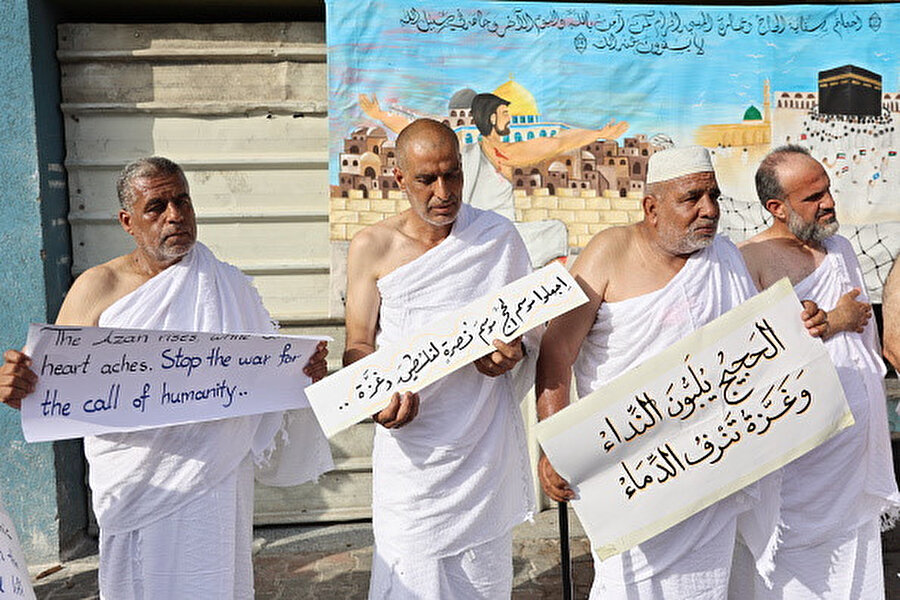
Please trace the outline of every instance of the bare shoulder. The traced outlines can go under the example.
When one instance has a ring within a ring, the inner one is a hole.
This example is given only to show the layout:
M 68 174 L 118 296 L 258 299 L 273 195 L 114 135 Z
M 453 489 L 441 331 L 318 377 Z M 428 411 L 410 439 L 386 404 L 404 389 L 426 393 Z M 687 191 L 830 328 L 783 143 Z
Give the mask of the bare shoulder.
M 783 251 L 782 245 L 777 237 L 769 235 L 767 230 L 756 235 L 741 242 L 737 245 L 749 270 L 755 275 L 755 272 L 763 269 L 766 264 L 771 262 L 771 258 L 779 254 Z
M 103 311 L 120 298 L 138 287 L 142 283 L 141 279 L 130 273 L 128 267 L 128 254 L 89 269 L 77 277 L 66 296 L 57 318 L 57 324 L 96 326 Z
M 611 261 L 621 258 L 633 241 L 634 229 L 630 226 L 623 227 L 613 227 L 602 231 L 595 235 L 579 255 L 573 268 L 586 269 L 593 271 L 601 269 Z
M 596 234 L 578 256 L 571 270 L 572 274 L 583 284 L 587 284 L 592 292 L 602 298 L 615 265 L 619 264 L 633 242 L 635 231 L 632 226 L 609 228 Z
M 399 229 L 401 222 L 399 214 L 369 226 L 361 230 L 352 238 L 348 252 L 348 268 L 361 268 L 367 271 L 371 270 L 377 277 L 379 267 L 391 253 L 401 235 Z
M 359 251 L 378 251 L 385 252 L 389 250 L 394 238 L 398 235 L 399 225 L 398 214 L 377 223 L 368 226 L 361 230 L 352 238 L 350 248 Z

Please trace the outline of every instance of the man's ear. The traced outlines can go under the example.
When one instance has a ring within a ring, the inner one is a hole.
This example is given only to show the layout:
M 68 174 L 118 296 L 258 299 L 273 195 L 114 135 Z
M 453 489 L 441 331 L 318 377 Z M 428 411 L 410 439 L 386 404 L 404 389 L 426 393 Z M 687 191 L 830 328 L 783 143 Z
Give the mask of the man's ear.
M 655 225 L 658 218 L 658 207 L 659 201 L 654 195 L 649 194 L 644 196 L 642 203 L 645 219 L 651 224 Z
M 786 222 L 788 218 L 788 208 L 785 201 L 780 199 L 773 198 L 767 200 L 764 204 L 765 209 L 772 214 L 778 221 Z
M 495 113 L 491 114 L 489 119 L 492 126 L 492 127 L 496 127 L 497 123 L 497 116 L 496 111 Z
M 401 169 L 395 166 L 393 169 L 393 175 L 399 187 L 402 191 L 406 191 L 405 178 Z
M 118 220 L 123 229 L 130 235 L 133 235 L 132 219 L 133 217 L 131 213 L 121 208 L 118 213 Z

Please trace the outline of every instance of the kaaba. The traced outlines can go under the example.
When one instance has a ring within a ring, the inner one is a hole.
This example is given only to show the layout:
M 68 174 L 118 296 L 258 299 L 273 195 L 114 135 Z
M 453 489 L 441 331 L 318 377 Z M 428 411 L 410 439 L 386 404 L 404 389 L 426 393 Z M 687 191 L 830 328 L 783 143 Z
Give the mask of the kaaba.
M 868 116 L 880 116 L 882 111 L 882 77 L 876 73 L 851 65 L 847 65 L 840 67 L 818 72 L 818 88 L 819 104 L 818 109 L 820 114 Z

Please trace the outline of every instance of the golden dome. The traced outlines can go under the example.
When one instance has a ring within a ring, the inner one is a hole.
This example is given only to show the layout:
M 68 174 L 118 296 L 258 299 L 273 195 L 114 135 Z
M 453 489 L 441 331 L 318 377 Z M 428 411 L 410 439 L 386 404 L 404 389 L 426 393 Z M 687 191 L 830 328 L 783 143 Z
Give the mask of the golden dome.
M 530 92 L 522 86 L 513 80 L 511 75 L 510 80 L 500 86 L 493 91 L 494 94 L 510 102 L 508 109 L 511 116 L 519 116 L 536 115 L 540 114 L 534 98 Z

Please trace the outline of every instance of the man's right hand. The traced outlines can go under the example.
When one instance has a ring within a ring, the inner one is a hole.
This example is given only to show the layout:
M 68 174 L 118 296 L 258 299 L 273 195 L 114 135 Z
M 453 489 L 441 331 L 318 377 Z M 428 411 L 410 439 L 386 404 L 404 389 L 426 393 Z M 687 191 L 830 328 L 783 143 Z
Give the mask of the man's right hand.
M 546 455 L 542 454 L 539 460 L 538 471 L 540 482 L 545 493 L 553 500 L 559 502 L 567 502 L 575 497 L 574 491 L 570 489 L 568 482 L 560 476 L 558 474 L 550 463 Z
M 418 412 L 419 398 L 417 394 L 409 392 L 402 394 L 395 392 L 392 397 L 391 402 L 387 407 L 378 413 L 372 415 L 373 420 L 386 428 L 398 428 L 412 421 Z
M 0 402 L 20 410 L 22 398 L 34 391 L 38 378 L 36 374 L 30 369 L 32 362 L 30 358 L 22 352 L 10 349 L 4 353 L 4 363 L 0 369 Z
M 855 300 L 861 293 L 860 288 L 855 288 L 843 295 L 842 295 L 834 309 L 828 313 L 829 335 L 842 331 L 862 333 L 872 314 L 871 304 Z

